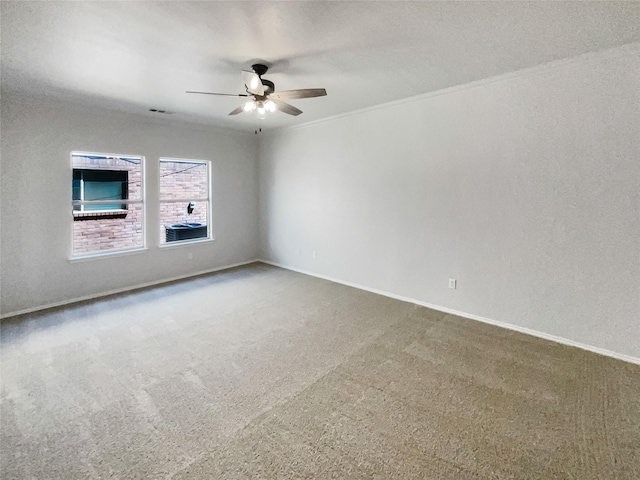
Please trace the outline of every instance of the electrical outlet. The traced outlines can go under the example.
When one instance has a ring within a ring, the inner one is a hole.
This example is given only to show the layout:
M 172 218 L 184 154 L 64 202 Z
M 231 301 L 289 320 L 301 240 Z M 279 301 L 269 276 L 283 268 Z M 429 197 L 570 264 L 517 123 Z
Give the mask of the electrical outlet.
M 457 285 L 457 283 L 456 279 L 449 278 L 448 283 L 449 288 L 452 289 L 456 289 Z
M 193 259 L 193 254 L 192 252 L 188 252 L 188 259 L 191 260 Z

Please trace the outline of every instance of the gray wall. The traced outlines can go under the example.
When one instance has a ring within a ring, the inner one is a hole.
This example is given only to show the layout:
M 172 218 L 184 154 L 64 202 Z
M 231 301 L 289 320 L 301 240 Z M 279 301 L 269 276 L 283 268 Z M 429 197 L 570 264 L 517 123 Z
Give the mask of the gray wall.
M 255 135 L 153 119 L 148 117 L 123 114 L 40 98 L 28 98 L 2 94 L 2 112 L 0 262 L 0 313 L 5 314 L 229 265 L 255 259 L 257 252 L 257 142 Z M 71 246 L 71 172 L 70 151 L 142 155 L 146 157 L 147 225 L 147 252 L 78 262 L 69 262 Z M 158 160 L 159 156 L 212 160 L 212 224 L 215 242 L 159 249 Z M 188 260 L 188 251 L 193 253 L 193 260 Z
M 326 121 L 264 135 L 260 145 L 260 214 L 261 258 L 286 266 L 546 334 L 640 359 L 640 50 L 637 44 L 554 64 L 455 89 Z M 447 287 L 450 276 L 459 282 L 456 291 Z

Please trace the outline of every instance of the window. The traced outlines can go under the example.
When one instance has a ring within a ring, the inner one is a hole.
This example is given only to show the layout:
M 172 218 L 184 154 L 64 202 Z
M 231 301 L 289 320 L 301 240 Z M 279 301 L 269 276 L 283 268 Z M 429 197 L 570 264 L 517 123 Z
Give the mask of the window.
M 210 171 L 208 161 L 172 159 L 160 159 L 159 169 L 160 181 L 160 221 L 161 225 L 160 238 L 160 244 L 201 240 L 211 238 L 210 223 Z
M 105 253 L 112 253 L 144 248 L 143 228 L 144 224 L 143 193 L 143 157 L 94 154 L 72 152 L 72 194 L 73 236 L 72 257 L 79 257 Z
M 78 201 L 86 201 L 109 200 L 114 199 L 119 200 L 128 198 L 128 171 L 73 169 L 73 200 Z M 79 203 L 74 205 L 74 211 L 102 211 L 127 210 L 127 204 L 116 203 L 110 204 L 93 204 Z M 82 219 L 83 217 L 77 215 L 76 219 Z

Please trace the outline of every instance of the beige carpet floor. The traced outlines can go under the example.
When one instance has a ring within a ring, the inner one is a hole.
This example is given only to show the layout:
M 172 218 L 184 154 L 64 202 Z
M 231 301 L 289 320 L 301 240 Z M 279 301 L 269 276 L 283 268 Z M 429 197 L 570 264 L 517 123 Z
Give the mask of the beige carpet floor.
M 640 479 L 640 367 L 598 355 L 269 266 L 256 264 L 209 276 L 3 321 L 1 339 L 1 479 L 312 479 Z

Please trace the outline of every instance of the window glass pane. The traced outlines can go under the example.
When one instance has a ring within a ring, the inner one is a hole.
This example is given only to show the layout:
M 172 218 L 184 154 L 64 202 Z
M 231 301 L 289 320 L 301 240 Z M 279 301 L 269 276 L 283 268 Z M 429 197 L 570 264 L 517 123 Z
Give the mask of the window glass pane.
M 73 200 L 81 200 L 81 181 L 82 171 L 80 170 L 75 170 L 74 168 L 73 173 Z
M 115 217 L 94 217 L 76 218 L 73 224 L 73 255 L 77 256 L 114 250 L 123 250 L 143 247 L 143 204 L 129 204 L 126 214 Z
M 197 240 L 209 237 L 208 218 L 208 201 L 201 201 L 201 202 L 160 202 L 161 239 L 161 245 L 170 242 L 188 240 Z M 192 209 L 188 206 L 191 203 Z
M 121 199 L 127 197 L 123 197 L 123 182 L 104 182 L 102 181 L 92 182 L 84 181 L 84 200 L 102 200 Z M 126 209 L 126 204 L 114 203 L 116 204 L 85 205 L 85 210 L 103 210 Z
M 208 198 L 208 162 L 200 162 L 161 160 L 159 165 L 160 169 L 160 200 L 183 199 L 197 199 Z

